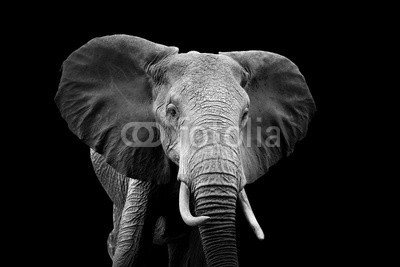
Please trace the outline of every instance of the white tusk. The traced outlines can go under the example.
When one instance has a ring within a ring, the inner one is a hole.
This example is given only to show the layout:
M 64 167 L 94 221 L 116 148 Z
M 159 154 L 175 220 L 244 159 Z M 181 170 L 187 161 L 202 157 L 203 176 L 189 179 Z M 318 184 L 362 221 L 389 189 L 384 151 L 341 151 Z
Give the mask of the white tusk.
M 184 182 L 181 182 L 179 196 L 179 208 L 181 216 L 183 220 L 187 225 L 192 226 L 196 226 L 200 225 L 204 223 L 208 220 L 211 218 L 207 216 L 201 216 L 195 217 L 190 213 L 189 202 L 189 194 L 190 196 L 189 190 L 187 186 Z
M 260 226 L 255 217 L 245 191 L 243 188 L 239 194 L 239 196 L 240 202 L 244 212 L 244 214 L 250 225 L 255 234 L 259 240 L 264 240 L 264 235 L 263 231 Z

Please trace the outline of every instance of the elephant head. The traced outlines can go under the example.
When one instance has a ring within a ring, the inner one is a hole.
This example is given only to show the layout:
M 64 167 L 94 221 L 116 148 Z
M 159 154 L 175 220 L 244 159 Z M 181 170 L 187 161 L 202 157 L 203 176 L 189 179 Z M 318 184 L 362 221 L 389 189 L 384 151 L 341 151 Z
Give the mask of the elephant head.
M 208 266 L 238 266 L 235 224 L 236 204 L 238 198 L 248 220 L 259 239 L 263 239 L 263 234 L 250 207 L 244 188 L 246 184 L 254 182 L 281 158 L 289 155 L 293 150 L 296 142 L 305 136 L 308 124 L 315 110 L 315 105 L 304 78 L 294 64 L 285 57 L 270 52 L 258 51 L 230 52 L 215 54 L 205 54 L 196 52 L 178 53 L 178 48 L 164 46 L 136 37 L 124 35 L 114 35 L 94 39 L 71 54 L 64 63 L 62 77 L 55 101 L 70 130 L 95 151 L 103 156 L 107 163 L 121 174 L 141 180 L 162 184 L 176 177 L 170 177 L 170 164 L 176 163 L 180 169 L 177 178 L 180 182 L 179 207 L 182 218 L 187 225 L 199 227 L 204 252 Z

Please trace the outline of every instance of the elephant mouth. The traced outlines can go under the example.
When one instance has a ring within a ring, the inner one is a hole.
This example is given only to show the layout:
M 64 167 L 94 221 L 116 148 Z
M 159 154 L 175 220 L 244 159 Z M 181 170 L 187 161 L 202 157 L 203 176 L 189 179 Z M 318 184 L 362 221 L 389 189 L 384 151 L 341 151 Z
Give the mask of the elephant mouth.
M 248 222 L 259 240 L 264 239 L 264 235 L 262 230 L 257 221 L 244 188 L 242 186 L 242 182 L 246 180 L 241 161 L 234 156 L 240 154 L 236 151 L 207 146 L 199 151 L 197 155 L 197 161 L 189 163 L 186 157 L 180 159 L 179 166 L 178 180 L 181 181 L 179 193 L 179 210 L 182 218 L 185 223 L 190 226 L 198 226 L 203 224 L 210 220 L 210 216 L 206 215 L 200 216 L 193 216 L 190 210 L 190 201 L 191 189 L 194 195 L 198 194 L 198 188 L 203 187 L 207 187 L 208 189 L 220 187 L 230 187 L 233 189 L 232 194 L 234 194 L 235 198 L 239 198 L 240 205 Z M 207 163 L 206 168 L 199 164 L 199 159 Z M 215 154 L 219 155 L 215 161 Z
M 211 218 L 208 216 L 193 216 L 190 211 L 190 192 L 188 186 L 182 181 L 180 185 L 179 198 L 179 210 L 182 218 L 185 223 L 190 226 L 199 226 L 207 222 Z M 252 209 L 246 193 L 244 187 L 238 195 L 243 212 L 251 228 L 259 240 L 264 240 L 264 234 L 258 222 Z

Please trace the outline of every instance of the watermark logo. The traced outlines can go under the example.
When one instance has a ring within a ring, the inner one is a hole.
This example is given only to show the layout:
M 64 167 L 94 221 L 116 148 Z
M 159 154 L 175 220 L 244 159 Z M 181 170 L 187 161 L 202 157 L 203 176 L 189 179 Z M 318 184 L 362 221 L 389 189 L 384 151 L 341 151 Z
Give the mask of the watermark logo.
M 131 122 L 126 124 L 121 130 L 121 138 L 125 145 L 132 147 L 155 147 L 161 145 L 165 139 L 179 137 L 181 142 L 190 146 L 199 148 L 211 144 L 219 144 L 223 143 L 229 146 L 234 147 L 244 146 L 249 147 L 255 146 L 260 147 L 264 146 L 269 147 L 280 147 L 280 136 L 281 138 L 280 128 L 276 126 L 270 126 L 266 127 L 262 125 L 261 118 L 257 118 L 253 126 L 250 117 L 245 127 L 242 131 L 237 127 L 230 126 L 228 127 L 221 127 L 221 125 L 194 126 L 192 127 L 182 126 L 178 129 L 179 133 L 172 137 L 171 131 L 167 129 L 155 122 Z
M 126 124 L 125 124 L 121 131 L 121 137 L 124 144 L 130 147 L 155 147 L 160 145 L 161 143 L 159 138 L 155 138 L 159 136 L 157 126 L 155 122 L 131 122 Z

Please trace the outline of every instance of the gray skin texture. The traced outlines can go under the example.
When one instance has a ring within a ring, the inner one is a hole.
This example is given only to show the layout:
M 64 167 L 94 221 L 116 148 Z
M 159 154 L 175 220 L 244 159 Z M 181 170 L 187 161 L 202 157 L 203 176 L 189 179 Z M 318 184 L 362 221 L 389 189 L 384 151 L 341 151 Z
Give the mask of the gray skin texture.
M 294 64 L 282 56 L 262 51 L 233 52 L 216 54 L 208 54 L 193 52 L 179 54 L 177 48 L 159 45 L 137 37 L 121 35 L 115 35 L 94 39 L 76 51 L 63 64 L 63 74 L 55 101 L 70 129 L 91 148 L 91 157 L 95 172 L 114 205 L 113 219 L 114 227 L 108 239 L 108 250 L 114 266 L 145 266 L 151 242 L 168 245 L 170 266 L 238 266 L 235 223 L 237 196 L 246 184 L 254 182 L 282 157 L 289 155 L 293 150 L 294 144 L 306 135 L 308 122 L 316 108 L 304 79 Z M 155 139 L 160 140 L 161 146 L 145 147 L 132 147 L 121 141 L 121 132 L 128 122 L 157 122 L 157 132 Z M 178 190 L 181 182 L 189 188 L 192 214 L 211 217 L 206 223 L 195 227 L 186 226 L 178 214 Z M 267 129 L 270 125 L 279 130 L 280 146 L 269 147 L 264 140 L 269 138 Z M 250 118 L 252 125 L 250 134 L 248 122 Z
M 102 156 L 91 149 L 90 154 L 94 170 L 100 182 L 110 198 L 113 202 L 113 229 L 110 233 L 107 242 L 107 249 L 114 266 L 141 266 L 146 264 L 146 258 L 152 256 L 148 252 L 152 243 L 159 245 L 167 244 L 169 255 L 169 266 L 206 266 L 205 259 L 197 228 L 189 227 L 183 223 L 178 210 L 178 196 L 179 182 L 174 180 L 165 185 L 159 185 L 126 177 L 117 172 L 108 164 Z

